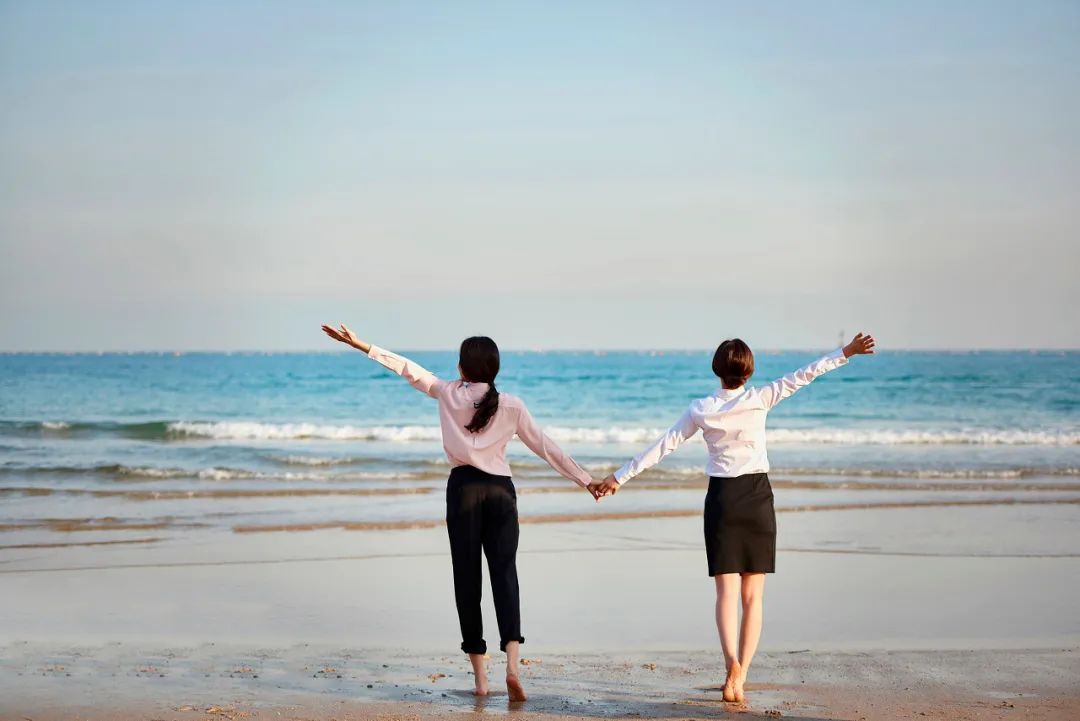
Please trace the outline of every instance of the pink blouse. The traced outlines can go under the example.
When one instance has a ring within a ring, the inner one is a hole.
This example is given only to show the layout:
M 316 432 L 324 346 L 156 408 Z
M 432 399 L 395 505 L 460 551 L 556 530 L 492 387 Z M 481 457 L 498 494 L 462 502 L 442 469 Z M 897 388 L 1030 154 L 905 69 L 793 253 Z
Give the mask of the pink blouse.
M 474 404 L 484 396 L 488 388 L 487 383 L 467 383 L 461 380 L 444 381 L 415 362 L 372 344 L 368 353 L 369 357 L 405 379 L 414 387 L 438 401 L 440 421 L 444 449 L 452 466 L 470 465 L 491 474 L 509 476 L 511 472 L 506 456 L 506 446 L 515 434 L 531 450 L 560 474 L 585 488 L 591 481 L 591 476 L 541 431 L 522 400 L 510 394 L 499 392 L 499 409 L 480 433 L 470 433 L 465 427 L 471 420 L 475 411 Z

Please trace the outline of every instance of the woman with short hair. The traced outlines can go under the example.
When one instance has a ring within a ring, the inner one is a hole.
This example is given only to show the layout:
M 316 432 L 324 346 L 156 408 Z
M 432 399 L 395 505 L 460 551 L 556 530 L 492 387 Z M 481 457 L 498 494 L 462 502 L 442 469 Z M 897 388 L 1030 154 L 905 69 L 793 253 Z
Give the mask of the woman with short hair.
M 859 333 L 849 344 L 792 373 L 761 387 L 744 387 L 754 372 L 754 356 L 748 345 L 740 339 L 724 340 L 713 355 L 712 370 L 721 380 L 721 387 L 709 396 L 696 399 L 665 434 L 606 479 L 589 487 L 597 497 L 616 493 L 623 483 L 659 462 L 701 429 L 710 454 L 707 469 L 709 484 L 704 506 L 704 532 L 709 575 L 714 578 L 716 590 L 715 614 L 727 671 L 723 692 L 724 701 L 744 701 L 744 683 L 762 630 L 764 575 L 775 571 L 776 523 L 766 446 L 765 424 L 768 411 L 819 376 L 844 365 L 851 356 L 874 353 L 874 337 Z M 743 614 L 741 628 L 737 622 L 740 597 Z

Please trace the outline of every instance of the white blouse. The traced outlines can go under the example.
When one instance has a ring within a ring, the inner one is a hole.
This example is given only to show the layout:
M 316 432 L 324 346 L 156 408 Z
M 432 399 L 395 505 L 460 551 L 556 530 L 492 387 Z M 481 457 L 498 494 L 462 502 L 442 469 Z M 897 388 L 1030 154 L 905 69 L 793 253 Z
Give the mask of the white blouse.
M 709 476 L 730 478 L 745 474 L 766 472 L 770 469 L 766 449 L 765 423 L 768 410 L 819 376 L 848 363 L 842 348 L 837 350 L 802 368 L 762 387 L 726 389 L 721 388 L 709 396 L 692 401 L 688 409 L 665 434 L 614 473 L 615 479 L 621 484 L 658 463 L 686 440 L 702 430 L 709 456 L 706 472 Z

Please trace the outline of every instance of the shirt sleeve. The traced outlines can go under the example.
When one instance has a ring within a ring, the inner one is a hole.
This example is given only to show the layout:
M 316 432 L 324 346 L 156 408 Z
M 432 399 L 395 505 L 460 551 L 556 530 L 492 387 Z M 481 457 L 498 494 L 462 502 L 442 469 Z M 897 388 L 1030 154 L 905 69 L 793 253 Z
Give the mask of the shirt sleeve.
M 768 384 L 761 389 L 760 394 L 767 410 L 773 408 L 782 400 L 792 395 L 797 391 L 825 373 L 847 364 L 848 360 L 844 355 L 842 347 L 798 370 Z
M 669 430 L 648 447 L 638 454 L 614 473 L 614 477 L 620 485 L 658 463 L 685 441 L 697 433 L 698 427 L 693 418 L 689 407 Z
M 434 398 L 438 398 L 446 383 L 418 364 L 404 357 L 371 344 L 367 356 L 406 380 L 416 389 Z
M 591 476 L 542 431 L 531 415 L 527 408 L 522 403 L 517 422 L 516 435 L 532 452 L 545 461 L 556 471 L 563 476 L 583 487 L 587 487 L 592 480 Z

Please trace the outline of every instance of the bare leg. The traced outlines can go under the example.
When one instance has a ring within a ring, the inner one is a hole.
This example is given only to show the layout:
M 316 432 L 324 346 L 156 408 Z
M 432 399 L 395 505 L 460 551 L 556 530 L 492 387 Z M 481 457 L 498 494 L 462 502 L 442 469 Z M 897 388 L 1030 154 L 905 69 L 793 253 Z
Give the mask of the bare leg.
M 474 692 L 476 696 L 486 696 L 488 693 L 488 688 L 486 672 L 486 667 L 484 654 L 470 653 L 469 656 L 473 669 L 475 684 L 475 688 Z
M 737 647 L 738 611 L 740 587 L 740 574 L 732 573 L 714 576 L 716 588 L 716 603 L 715 610 L 716 622 L 724 656 L 727 675 L 723 692 L 724 701 L 734 701 L 734 679 L 741 674 Z
M 507 689 L 510 701 L 521 702 L 527 700 L 527 696 L 522 686 L 518 676 L 519 658 L 519 647 L 520 645 L 518 641 L 511 641 L 506 644 L 507 665 L 506 676 Z
M 763 600 L 765 573 L 748 573 L 741 576 L 741 592 L 743 613 L 739 644 L 739 658 L 741 665 L 740 673 L 735 679 L 734 688 L 736 701 L 744 701 L 744 685 L 747 673 L 759 643 L 763 622 Z

